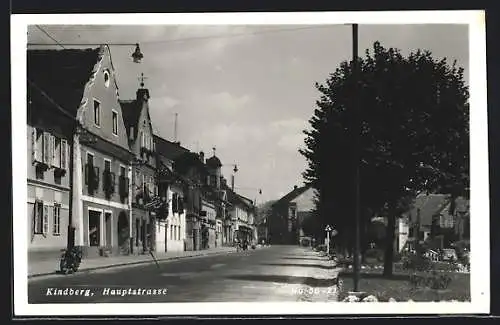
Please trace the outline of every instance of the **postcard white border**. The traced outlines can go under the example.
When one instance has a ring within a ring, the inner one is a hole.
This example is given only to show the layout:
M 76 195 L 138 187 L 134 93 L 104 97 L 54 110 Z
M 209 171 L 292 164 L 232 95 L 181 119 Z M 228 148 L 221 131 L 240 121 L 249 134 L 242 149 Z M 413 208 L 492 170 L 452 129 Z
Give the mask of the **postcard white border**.
M 138 14 L 79 14 L 11 15 L 12 123 L 13 193 L 14 241 L 14 312 L 16 316 L 111 315 L 212 315 L 265 314 L 269 315 L 290 314 L 305 315 L 328 314 L 451 314 L 488 313 L 490 308 L 489 221 L 489 188 L 486 65 L 485 12 L 477 11 L 411 11 L 375 12 L 240 13 Z M 469 24 L 470 117 L 471 165 L 471 214 L 473 218 L 471 225 L 471 303 L 365 303 L 361 304 L 331 303 L 183 303 L 116 304 L 28 304 L 27 289 L 27 244 L 26 233 L 27 225 L 26 212 L 27 192 L 26 185 L 27 173 L 25 162 L 27 158 L 26 121 L 26 58 L 27 26 L 33 24 L 71 24 L 142 25 L 161 25 L 167 22 L 171 25 L 213 25 L 230 24 L 235 25 L 264 24 L 269 25 L 296 24 L 342 24 L 357 23 L 361 26 L 367 24 Z

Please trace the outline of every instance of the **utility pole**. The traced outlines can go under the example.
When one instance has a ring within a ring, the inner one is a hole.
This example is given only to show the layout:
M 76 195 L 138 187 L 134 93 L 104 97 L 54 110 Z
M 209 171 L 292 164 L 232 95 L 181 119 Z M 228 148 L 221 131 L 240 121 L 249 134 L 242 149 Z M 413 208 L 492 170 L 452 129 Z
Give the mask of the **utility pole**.
M 360 114 L 359 110 L 358 99 L 359 94 L 358 92 L 359 88 L 358 77 L 359 77 L 358 70 L 358 24 L 352 24 L 352 38 L 353 46 L 352 44 L 353 54 L 353 76 L 355 88 L 354 95 L 354 107 L 356 119 L 356 132 L 355 136 L 356 140 L 356 157 L 355 164 L 356 168 L 355 177 L 355 222 L 355 252 L 353 260 L 354 282 L 354 292 L 358 292 L 359 288 L 360 266 L 360 261 L 359 259 L 360 251 L 360 175 L 361 131 L 362 131 Z
M 174 142 L 177 142 L 177 125 L 178 113 L 175 113 L 174 122 Z

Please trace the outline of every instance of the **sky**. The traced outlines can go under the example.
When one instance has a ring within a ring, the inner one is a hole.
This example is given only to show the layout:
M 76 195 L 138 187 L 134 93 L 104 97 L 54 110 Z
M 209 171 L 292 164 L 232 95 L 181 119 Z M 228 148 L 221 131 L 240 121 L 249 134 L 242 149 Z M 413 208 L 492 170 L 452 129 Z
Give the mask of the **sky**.
M 136 46 L 110 46 L 121 99 L 133 99 L 139 84 L 139 75 L 145 73 L 145 86 L 150 92 L 150 113 L 155 133 L 168 140 L 174 141 L 174 120 L 177 112 L 177 140 L 185 147 L 195 152 L 204 151 L 207 158 L 213 155 L 213 148 L 223 164 L 223 174 L 229 179 L 234 163 L 239 167 L 235 177 L 235 190 L 243 195 L 261 202 L 277 199 L 292 190 L 294 185 L 303 186 L 302 172 L 308 167 L 305 158 L 298 153 L 298 149 L 304 147 L 304 135 L 301 130 L 309 128 L 308 120 L 312 116 L 319 93 L 314 86 L 315 82 L 323 83 L 341 62 L 352 58 L 352 33 L 349 25 L 286 25 L 279 26 L 187 25 L 115 26 L 97 25 L 46 25 L 41 26 L 51 37 L 31 25 L 28 34 L 28 43 L 56 44 L 81 43 L 87 44 L 139 43 L 144 57 L 140 64 L 131 62 L 131 54 Z M 431 51 L 436 58 L 446 57 L 450 63 L 454 60 L 465 69 L 465 78 L 468 83 L 469 51 L 467 25 L 359 25 L 359 55 L 379 40 L 384 47 L 397 47 L 405 55 L 420 48 Z

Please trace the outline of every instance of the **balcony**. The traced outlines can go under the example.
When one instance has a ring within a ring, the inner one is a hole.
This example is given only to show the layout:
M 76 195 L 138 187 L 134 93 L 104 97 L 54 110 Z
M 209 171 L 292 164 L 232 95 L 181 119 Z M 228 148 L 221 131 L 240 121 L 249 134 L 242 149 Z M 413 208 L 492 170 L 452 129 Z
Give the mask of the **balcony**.
M 129 178 L 124 176 L 125 175 L 121 175 L 119 178 L 119 194 L 121 199 L 128 197 L 129 193 Z
M 99 168 L 90 164 L 86 164 L 85 169 L 85 184 L 87 185 L 89 194 L 91 195 L 95 193 L 99 187 Z
M 111 198 L 115 191 L 115 174 L 111 172 L 108 170 L 104 170 L 103 175 L 103 190 L 107 199 Z

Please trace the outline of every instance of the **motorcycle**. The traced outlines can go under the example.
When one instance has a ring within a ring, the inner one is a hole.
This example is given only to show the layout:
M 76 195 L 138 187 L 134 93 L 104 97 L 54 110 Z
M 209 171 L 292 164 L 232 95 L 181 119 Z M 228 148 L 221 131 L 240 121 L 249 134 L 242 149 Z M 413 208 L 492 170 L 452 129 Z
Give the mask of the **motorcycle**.
M 60 272 L 64 274 L 74 273 L 78 270 L 81 263 L 82 258 L 82 254 L 81 250 L 77 247 L 73 247 L 70 249 L 64 249 L 60 259 Z

